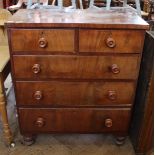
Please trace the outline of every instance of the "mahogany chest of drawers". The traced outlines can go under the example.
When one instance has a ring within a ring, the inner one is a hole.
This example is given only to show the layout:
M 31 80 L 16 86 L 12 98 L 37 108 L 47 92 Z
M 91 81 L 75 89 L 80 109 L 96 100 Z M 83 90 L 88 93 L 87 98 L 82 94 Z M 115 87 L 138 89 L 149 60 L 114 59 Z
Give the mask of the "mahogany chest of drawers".
M 20 131 L 28 145 L 31 144 L 33 139 L 34 135 L 41 133 L 111 133 L 117 136 L 117 143 L 121 144 L 128 132 L 134 99 L 137 80 L 139 72 L 145 32 L 148 26 L 136 13 L 129 9 L 117 9 L 109 11 L 84 10 L 68 11 L 36 10 L 20 10 L 7 22 L 8 34 L 12 67 L 12 74 L 15 90 Z

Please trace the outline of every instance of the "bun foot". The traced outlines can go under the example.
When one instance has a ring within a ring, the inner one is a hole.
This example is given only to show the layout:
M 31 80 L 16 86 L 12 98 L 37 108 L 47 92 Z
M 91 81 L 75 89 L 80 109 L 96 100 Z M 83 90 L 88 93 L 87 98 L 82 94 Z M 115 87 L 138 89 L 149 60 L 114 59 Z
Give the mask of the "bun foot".
M 118 136 L 120 137 L 116 137 L 115 141 L 116 145 L 120 146 L 124 144 L 126 139 L 125 135 L 124 137 L 122 136 Z
M 21 142 L 23 145 L 30 146 L 35 143 L 35 139 L 34 136 L 23 136 L 23 141 Z

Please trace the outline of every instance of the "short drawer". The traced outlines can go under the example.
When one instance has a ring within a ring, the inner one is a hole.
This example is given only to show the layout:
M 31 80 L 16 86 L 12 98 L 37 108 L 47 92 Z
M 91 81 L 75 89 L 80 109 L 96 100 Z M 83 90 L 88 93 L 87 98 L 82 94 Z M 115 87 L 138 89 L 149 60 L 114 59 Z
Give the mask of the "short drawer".
M 133 104 L 133 101 L 135 89 L 135 83 L 133 82 L 69 82 L 55 81 L 41 82 L 37 81 L 39 82 L 16 82 L 16 95 L 18 103 L 18 105 L 30 105 L 35 107 L 40 106 L 44 107 L 45 106 L 61 107 L 62 106 L 116 106 L 123 106 L 127 105 L 128 106 Z
M 60 79 L 66 78 L 70 79 L 74 78 L 79 79 L 137 79 L 138 74 L 140 57 L 136 55 L 130 56 L 70 56 L 53 55 L 43 56 L 36 56 L 30 55 L 32 56 L 13 56 L 14 70 L 15 79 L 16 78 L 24 78 L 28 79 L 29 78 L 37 79 L 62 78 Z
M 74 40 L 75 34 L 74 30 L 68 29 L 46 29 L 48 30 L 42 29 L 12 29 L 11 32 L 11 43 L 12 51 L 15 52 L 19 52 L 19 53 L 23 51 L 28 52 L 32 52 L 36 53 L 41 51 L 44 52 L 73 52 L 75 51 L 74 46 Z
M 18 108 L 19 115 L 19 119 L 21 130 L 22 133 L 26 133 L 31 132 L 29 133 L 44 132 L 61 132 L 59 133 L 72 132 L 82 133 L 91 132 L 89 133 L 98 132 L 96 133 L 103 132 L 127 132 L 130 118 L 130 113 L 131 113 L 130 109 L 103 109 L 81 108 L 73 108 L 57 109 L 59 108 L 53 109 L 38 109 L 24 108 L 20 108 L 19 110 Z
M 142 50 L 144 39 L 144 31 L 132 30 L 128 31 L 130 30 L 81 30 L 83 29 L 79 30 L 79 51 L 82 52 L 89 52 L 114 53 L 140 53 Z

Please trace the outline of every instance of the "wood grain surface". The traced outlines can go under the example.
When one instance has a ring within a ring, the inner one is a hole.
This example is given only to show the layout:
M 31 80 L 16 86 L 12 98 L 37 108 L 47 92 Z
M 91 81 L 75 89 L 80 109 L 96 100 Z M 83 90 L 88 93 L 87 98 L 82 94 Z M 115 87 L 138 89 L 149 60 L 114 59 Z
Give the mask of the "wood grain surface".
M 64 56 L 55 55 L 37 56 L 23 56 L 19 55 L 21 56 L 13 56 L 15 78 L 40 79 L 45 79 L 60 78 L 64 79 L 65 78 L 72 79 L 76 78 L 77 79 L 137 79 L 139 67 L 139 62 L 140 58 L 138 55 L 128 56 L 70 56 L 72 55 Z M 116 74 L 112 72 L 112 67 L 113 63 L 117 65 L 120 72 Z M 36 75 L 33 71 L 32 68 L 35 64 L 39 64 L 39 70 L 40 70 Z
M 95 9 L 95 10 L 91 9 L 81 10 L 80 9 L 76 10 L 65 10 L 39 9 L 41 10 L 37 9 L 28 10 L 20 9 L 13 17 L 8 20 L 7 25 L 9 27 L 31 27 L 35 28 L 40 27 L 49 27 L 47 28 L 56 27 L 68 27 L 99 28 L 105 28 L 132 29 L 147 29 L 150 27 L 149 26 L 139 15 L 129 8 L 123 9 L 120 8 L 116 9 L 114 8 L 108 11 L 106 10 L 99 10 Z
M 52 132 L 61 133 L 65 132 L 88 133 L 98 132 L 96 133 L 103 132 L 121 132 L 119 131 L 126 133 L 128 126 L 130 115 L 130 110 L 129 108 L 119 109 L 110 109 L 84 108 L 65 108 L 45 109 L 37 108 L 33 109 L 29 108 L 21 108 L 17 111 L 19 111 L 19 119 L 22 133 L 38 133 L 45 132 L 43 133 Z M 112 126 L 110 127 L 106 127 L 105 124 L 105 120 L 109 118 L 112 120 Z M 43 122 L 41 127 L 41 121 L 40 124 L 40 128 L 39 125 L 35 122 L 39 119 L 37 118 L 41 118 Z M 33 118 L 32 116 L 33 113 Z
M 51 82 L 45 81 L 40 81 L 36 82 L 16 82 L 16 91 L 21 93 L 17 93 L 17 105 L 29 106 L 30 105 L 34 107 L 41 106 L 41 107 L 48 106 L 57 106 L 61 108 L 61 106 L 115 106 L 129 106 L 133 103 L 135 88 L 135 83 L 133 82 L 75 82 L 49 81 Z M 36 96 L 39 95 L 41 96 Z
M 84 30 L 80 29 L 79 32 L 79 52 L 98 52 L 117 53 L 139 53 L 141 52 L 144 40 L 144 31 L 132 30 L 88 30 L 90 29 Z M 115 45 L 113 46 L 115 47 L 108 47 L 107 43 L 108 39 L 108 38 L 112 38 Z
M 63 30 L 65 29 L 52 29 L 48 30 L 42 29 L 23 29 L 21 30 L 17 29 L 13 29 L 12 31 L 11 29 L 11 33 L 12 39 L 11 37 L 12 46 L 12 50 L 20 53 L 24 51 L 31 51 L 37 53 L 38 51 L 42 51 L 47 52 L 45 51 L 51 52 L 55 51 L 56 52 L 74 52 L 74 30 L 69 29 Z M 45 39 L 41 41 L 41 39 Z M 43 45 L 45 46 L 41 46 L 41 44 Z M 46 40 L 45 41 L 45 42 L 42 41 Z

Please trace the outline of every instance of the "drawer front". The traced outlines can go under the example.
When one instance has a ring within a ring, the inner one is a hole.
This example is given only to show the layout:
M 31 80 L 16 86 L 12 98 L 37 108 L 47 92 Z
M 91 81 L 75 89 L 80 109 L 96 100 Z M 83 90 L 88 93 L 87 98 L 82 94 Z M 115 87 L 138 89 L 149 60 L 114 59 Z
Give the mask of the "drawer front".
M 144 31 L 139 31 L 133 30 L 127 31 L 129 30 L 79 30 L 79 51 L 82 52 L 97 52 L 116 53 L 140 53 L 142 50 L 144 39 Z
M 69 82 L 54 81 L 50 82 L 16 82 L 16 89 L 17 93 L 16 95 L 18 103 L 18 105 L 31 105 L 36 107 L 39 106 L 44 106 L 48 105 L 57 106 L 107 106 L 128 105 L 126 104 L 131 105 L 133 101 L 135 85 L 135 83 L 131 82 Z
M 32 52 L 36 53 L 40 51 L 45 52 L 73 52 L 75 51 L 74 46 L 74 40 L 75 34 L 74 30 L 66 29 L 68 30 L 62 29 L 52 29 L 48 30 L 42 29 L 22 29 L 16 30 L 18 29 L 12 29 L 11 32 L 11 43 L 12 51 L 15 52 L 19 52 L 19 53 L 23 51 L 28 52 Z
M 140 57 L 136 55 L 137 56 L 62 56 L 55 55 L 51 56 L 13 56 L 14 68 L 15 77 L 18 78 L 31 78 L 36 79 L 57 78 L 64 78 L 89 79 L 137 79 L 138 72 L 139 68 L 139 63 Z
M 90 133 L 97 132 L 127 132 L 130 116 L 130 109 L 103 109 L 79 108 L 51 109 L 36 109 L 26 108 L 22 108 L 18 110 L 19 114 L 19 118 L 21 130 L 22 133 L 26 133 L 31 132 L 31 133 L 42 132 L 77 132 L 81 133 L 90 132 Z

